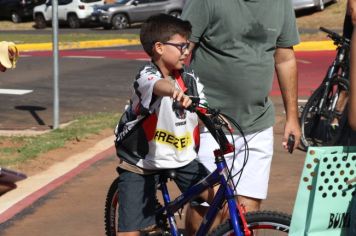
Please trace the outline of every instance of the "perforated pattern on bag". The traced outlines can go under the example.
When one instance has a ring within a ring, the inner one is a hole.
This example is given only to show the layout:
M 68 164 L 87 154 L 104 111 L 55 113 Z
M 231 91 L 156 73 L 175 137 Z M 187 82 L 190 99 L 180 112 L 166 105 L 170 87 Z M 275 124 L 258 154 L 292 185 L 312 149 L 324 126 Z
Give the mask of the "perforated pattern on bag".
M 319 195 L 323 198 L 333 198 L 338 197 L 339 193 L 343 197 L 351 197 L 347 194 L 355 195 L 356 193 L 355 187 L 353 187 L 353 184 L 348 182 L 356 177 L 355 171 L 356 169 L 356 155 L 347 155 L 345 154 L 341 155 L 337 153 L 331 154 L 326 154 L 320 157 L 316 157 L 314 149 L 309 152 L 309 157 L 306 161 L 306 168 L 311 171 L 305 172 L 302 178 L 305 183 L 308 190 L 313 190 L 313 181 L 316 176 L 318 166 L 317 164 L 319 163 L 325 167 L 319 174 L 320 179 L 315 187 L 318 195 Z

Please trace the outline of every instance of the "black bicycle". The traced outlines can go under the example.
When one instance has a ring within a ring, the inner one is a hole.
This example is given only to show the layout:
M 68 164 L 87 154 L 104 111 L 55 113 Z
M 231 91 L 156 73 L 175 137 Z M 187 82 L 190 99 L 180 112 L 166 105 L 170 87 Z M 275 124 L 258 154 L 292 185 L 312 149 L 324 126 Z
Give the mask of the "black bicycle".
M 335 145 L 341 137 L 342 131 L 347 121 L 346 106 L 348 97 L 349 85 L 349 62 L 350 40 L 332 31 L 320 26 L 320 30 L 326 33 L 328 37 L 332 39 L 337 48 L 337 53 L 333 62 L 329 67 L 326 75 L 320 86 L 315 90 L 308 100 L 302 111 L 300 119 L 302 132 L 301 141 L 302 145 L 306 148 L 309 146 L 330 146 Z

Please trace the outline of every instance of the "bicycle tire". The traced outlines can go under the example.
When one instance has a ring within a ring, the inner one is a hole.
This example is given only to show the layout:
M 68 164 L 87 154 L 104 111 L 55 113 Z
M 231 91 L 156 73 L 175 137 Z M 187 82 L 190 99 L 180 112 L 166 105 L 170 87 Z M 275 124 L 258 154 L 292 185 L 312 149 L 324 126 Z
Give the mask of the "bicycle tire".
M 331 146 L 336 144 L 340 138 L 343 128 L 347 121 L 345 112 L 342 113 L 341 117 L 339 117 L 339 127 L 332 127 L 330 123 L 336 116 L 336 111 L 321 111 L 320 113 L 318 106 L 326 88 L 325 84 L 323 84 L 317 88 L 308 100 L 302 112 L 300 120 L 302 133 L 301 138 L 301 144 L 305 149 L 310 146 Z M 349 87 L 349 81 L 343 78 L 336 77 L 331 80 L 330 88 L 327 94 L 327 98 L 324 103 L 325 103 L 322 109 L 328 108 L 334 96 L 339 92 L 334 89 L 340 87 L 347 91 L 348 91 Z
M 118 187 L 119 177 L 117 177 L 112 183 L 109 188 L 106 198 L 105 203 L 104 217 L 105 231 L 105 235 L 108 236 L 115 236 L 117 235 L 118 227 L 117 228 L 119 215 L 118 214 L 118 206 L 119 208 L 118 201 L 119 196 Z M 158 229 L 157 232 L 152 231 L 148 233 L 144 232 L 140 232 L 140 236 L 165 236 L 170 235 L 170 234 L 166 232 L 162 232 Z
M 279 212 L 267 211 L 260 211 L 256 212 L 250 212 L 245 215 L 248 227 L 251 231 L 252 235 L 256 235 L 260 236 L 269 235 L 267 236 L 280 235 L 288 235 L 290 225 L 291 221 L 291 216 L 287 214 Z M 233 228 L 229 219 L 222 224 L 216 227 L 209 235 L 212 236 L 233 235 Z
M 108 236 L 116 236 L 117 232 L 117 227 L 116 227 L 118 220 L 118 187 L 119 177 L 117 177 L 112 183 L 109 188 L 106 198 L 105 203 L 104 217 L 105 231 L 105 235 Z

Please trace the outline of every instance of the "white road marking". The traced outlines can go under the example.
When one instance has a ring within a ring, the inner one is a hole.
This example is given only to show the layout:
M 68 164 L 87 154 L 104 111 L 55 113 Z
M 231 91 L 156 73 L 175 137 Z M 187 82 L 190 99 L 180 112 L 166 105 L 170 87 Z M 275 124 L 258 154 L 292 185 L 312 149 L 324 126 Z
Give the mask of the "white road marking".
M 309 99 L 298 99 L 298 103 L 306 103 L 308 100 Z
M 311 62 L 306 60 L 297 59 L 297 63 L 298 62 L 305 64 L 311 64 Z
M 77 58 L 92 59 L 102 59 L 106 57 L 100 56 L 64 56 L 62 57 L 69 58 Z
M 28 90 L 12 89 L 0 89 L 0 94 L 4 94 L 19 95 L 23 95 L 33 92 L 33 90 Z

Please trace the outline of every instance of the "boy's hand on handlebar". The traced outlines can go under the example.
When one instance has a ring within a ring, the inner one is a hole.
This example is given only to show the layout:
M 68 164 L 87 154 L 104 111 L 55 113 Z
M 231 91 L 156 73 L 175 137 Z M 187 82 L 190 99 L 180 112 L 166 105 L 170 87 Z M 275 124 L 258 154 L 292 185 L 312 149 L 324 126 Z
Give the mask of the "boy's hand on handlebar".
M 185 108 L 189 107 L 192 103 L 192 100 L 188 97 L 190 96 L 185 95 L 183 91 L 175 89 L 173 92 L 172 98 L 177 101 Z

